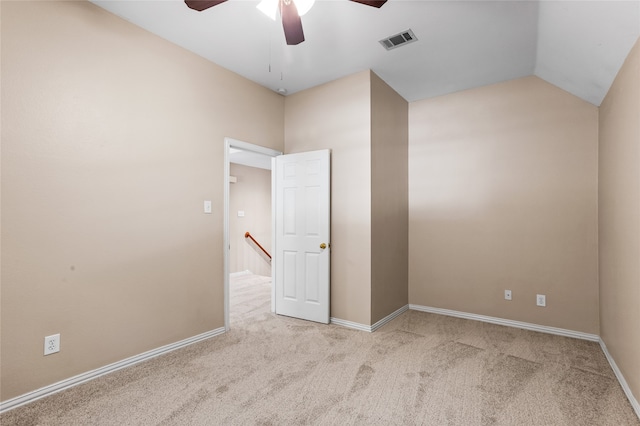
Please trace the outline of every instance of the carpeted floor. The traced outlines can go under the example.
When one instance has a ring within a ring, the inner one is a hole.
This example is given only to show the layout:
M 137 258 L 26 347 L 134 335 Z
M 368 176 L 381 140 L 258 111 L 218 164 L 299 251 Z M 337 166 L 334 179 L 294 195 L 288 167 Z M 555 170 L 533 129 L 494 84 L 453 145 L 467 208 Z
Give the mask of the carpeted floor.
M 2 425 L 354 425 L 640 425 L 639 421 L 599 347 L 596 343 L 409 310 L 373 334 L 331 325 L 324 325 L 273 315 L 270 311 L 270 283 L 268 278 L 248 275 L 234 278 L 232 287 L 231 332 L 100 378 L 0 415 Z

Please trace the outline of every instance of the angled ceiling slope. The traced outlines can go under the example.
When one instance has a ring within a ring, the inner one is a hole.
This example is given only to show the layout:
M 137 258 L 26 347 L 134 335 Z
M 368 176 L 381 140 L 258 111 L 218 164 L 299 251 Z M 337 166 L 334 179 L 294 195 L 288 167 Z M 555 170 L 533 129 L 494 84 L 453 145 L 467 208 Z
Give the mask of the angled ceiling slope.
M 630 1 L 541 1 L 538 24 L 537 55 L 535 75 L 597 106 L 602 102 L 623 63 L 640 34 L 640 2 L 636 0 Z
M 313 8 L 302 18 L 306 41 L 296 46 L 286 46 L 280 22 L 268 19 L 256 7 L 258 0 L 231 0 L 203 12 L 194 12 L 181 1 L 154 1 L 90 0 L 95 4 L 139 26 L 272 90 L 285 89 L 290 94 L 370 68 L 409 102 L 531 75 L 535 75 L 595 105 L 600 104 L 628 53 L 640 35 L 640 2 L 636 0 L 581 0 L 559 1 L 551 0 L 471 1 L 389 0 L 381 9 L 369 8 L 347 0 L 317 0 Z M 397 49 L 386 51 L 378 41 L 411 28 L 419 40 Z

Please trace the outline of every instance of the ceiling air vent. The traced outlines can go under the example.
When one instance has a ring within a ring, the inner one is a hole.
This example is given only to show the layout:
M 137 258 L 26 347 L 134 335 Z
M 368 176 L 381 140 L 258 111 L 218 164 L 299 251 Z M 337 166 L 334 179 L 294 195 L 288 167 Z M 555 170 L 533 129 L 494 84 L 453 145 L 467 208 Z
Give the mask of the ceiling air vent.
M 410 29 L 407 30 L 379 41 L 387 50 L 391 50 L 396 48 L 413 42 L 418 40 L 412 30 Z

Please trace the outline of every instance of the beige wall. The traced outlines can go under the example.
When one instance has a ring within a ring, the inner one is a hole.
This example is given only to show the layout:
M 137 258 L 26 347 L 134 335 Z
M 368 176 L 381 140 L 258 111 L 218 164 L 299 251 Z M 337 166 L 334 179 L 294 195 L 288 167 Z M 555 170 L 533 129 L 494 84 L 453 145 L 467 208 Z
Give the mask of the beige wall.
M 599 122 L 600 143 L 599 156 L 599 188 L 600 300 L 601 336 L 617 365 L 623 374 L 636 400 L 640 400 L 640 41 L 637 41 L 600 107 Z
M 598 115 L 597 108 L 535 77 L 530 77 L 413 103 L 409 107 L 409 303 L 455 310 L 598 334 L 599 330 L 598 299 L 597 171 Z M 546 294 L 547 307 L 536 307 L 536 293 Z M 504 301 L 504 289 L 512 289 L 513 301 Z
M 271 266 L 266 257 L 252 244 L 244 236 L 247 231 L 272 255 L 272 241 L 271 180 L 271 171 L 259 168 L 249 167 L 237 164 L 230 164 L 230 174 L 236 178 L 238 182 L 230 184 L 229 199 L 229 214 L 230 249 L 229 262 L 230 272 L 250 271 L 255 274 L 267 276 L 271 276 Z M 244 217 L 237 216 L 239 211 L 244 211 Z
M 408 103 L 375 74 L 371 72 L 371 269 L 371 324 L 374 324 L 408 303 Z
M 228 136 L 282 150 L 284 98 L 122 20 L 88 2 L 2 2 L 2 268 L 1 345 L 2 356 L 1 401 L 72 376 L 177 341 L 223 326 L 223 137 Z M 43 337 L 61 332 L 61 353 L 43 357 Z M 204 199 L 213 200 L 213 215 L 202 212 Z
M 371 314 L 371 175 L 370 71 L 364 71 L 335 81 L 288 96 L 285 103 L 285 154 L 331 148 L 331 317 L 363 324 L 370 324 Z

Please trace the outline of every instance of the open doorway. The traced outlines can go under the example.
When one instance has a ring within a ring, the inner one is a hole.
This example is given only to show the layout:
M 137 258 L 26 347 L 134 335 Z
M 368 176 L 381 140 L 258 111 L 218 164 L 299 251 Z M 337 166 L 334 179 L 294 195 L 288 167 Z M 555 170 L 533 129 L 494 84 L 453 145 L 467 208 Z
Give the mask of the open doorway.
M 271 265 L 267 255 L 273 238 L 272 221 L 273 209 L 271 201 L 272 195 L 271 159 L 283 153 L 278 151 L 225 137 L 224 248 L 224 275 L 225 327 L 228 331 L 230 327 L 231 295 L 231 281 L 237 283 L 241 299 L 247 303 L 246 309 L 251 310 L 250 303 L 258 303 L 265 298 L 265 284 L 270 283 L 273 278 Z M 271 292 L 271 311 L 274 306 L 273 290 Z M 256 294 L 249 294 L 252 288 L 258 289 Z

